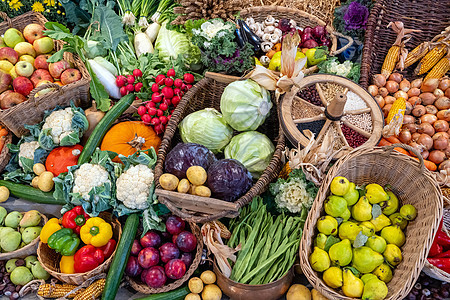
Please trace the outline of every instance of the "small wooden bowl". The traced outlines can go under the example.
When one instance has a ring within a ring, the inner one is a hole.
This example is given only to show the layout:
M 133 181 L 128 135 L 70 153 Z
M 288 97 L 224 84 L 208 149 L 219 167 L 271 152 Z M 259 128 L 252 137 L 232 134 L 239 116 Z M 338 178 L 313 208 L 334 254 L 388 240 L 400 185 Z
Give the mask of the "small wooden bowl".
M 14 258 L 22 258 L 31 255 L 36 254 L 36 250 L 37 250 L 40 239 L 38 236 L 37 238 L 27 245 L 14 251 L 10 252 L 0 253 L 0 260 L 8 260 Z M 43 214 L 41 212 L 41 220 L 39 226 L 44 226 L 47 221 L 47 217 Z M 22 215 L 26 213 L 21 211 Z
M 88 279 L 94 276 L 102 273 L 106 273 L 110 265 L 115 254 L 116 250 L 113 253 L 108 259 L 95 269 L 84 273 L 77 273 L 71 274 L 61 273 L 59 265 L 61 255 L 48 247 L 48 245 L 40 242 L 37 250 L 38 260 L 46 271 L 52 276 L 65 283 L 79 285 Z M 120 239 L 122 233 L 122 229 L 119 221 L 111 213 L 101 212 L 99 216 L 112 225 L 113 233 L 113 238 L 118 242 Z

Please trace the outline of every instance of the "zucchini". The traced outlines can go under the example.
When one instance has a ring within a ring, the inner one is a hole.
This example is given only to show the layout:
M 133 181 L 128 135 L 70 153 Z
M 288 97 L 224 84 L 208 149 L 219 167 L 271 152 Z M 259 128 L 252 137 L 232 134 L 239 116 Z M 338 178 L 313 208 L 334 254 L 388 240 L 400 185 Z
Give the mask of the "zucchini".
M 120 99 L 105 115 L 100 121 L 97 125 L 92 132 L 85 145 L 79 157 L 78 162 L 78 166 L 89 161 L 96 148 L 99 146 L 104 136 L 108 130 L 113 124 L 117 118 L 121 116 L 131 105 L 135 98 L 135 94 L 128 94 Z
M 136 236 L 137 229 L 139 224 L 139 214 L 136 213 L 129 215 L 127 219 L 123 228 L 122 235 L 118 244 L 115 255 L 113 259 L 108 272 L 104 289 L 101 300 L 111 300 L 115 299 L 119 286 L 121 280 L 127 264 L 133 242 Z
M 149 295 L 141 298 L 136 299 L 139 300 L 169 300 L 167 299 L 174 300 L 183 300 L 187 294 L 188 295 L 190 293 L 189 289 L 187 285 L 181 287 L 171 291 L 162 293 L 154 294 Z
M 56 205 L 64 205 L 67 203 L 63 200 L 58 200 L 54 198 L 52 192 L 44 192 L 40 190 L 30 186 L 22 184 L 12 182 L 4 180 L 0 180 L 0 186 L 4 186 L 8 188 L 11 194 L 18 198 L 37 203 Z

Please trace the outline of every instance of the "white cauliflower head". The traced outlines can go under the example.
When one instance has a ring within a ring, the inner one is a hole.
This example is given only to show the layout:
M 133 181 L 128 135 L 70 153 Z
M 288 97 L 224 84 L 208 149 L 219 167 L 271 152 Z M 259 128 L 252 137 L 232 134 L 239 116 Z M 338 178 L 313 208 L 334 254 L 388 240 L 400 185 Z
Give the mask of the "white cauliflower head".
M 117 191 L 117 200 L 122 201 L 125 206 L 131 209 L 146 209 L 148 206 L 147 200 L 150 191 L 150 187 L 153 182 L 154 178 L 153 172 L 148 166 L 139 164 L 141 165 L 131 166 L 128 170 L 121 174 L 116 183 Z
M 74 113 L 71 107 L 67 107 L 66 109 L 54 111 L 46 119 L 42 129 L 52 128 L 50 133 L 55 144 L 59 144 L 62 139 L 70 134 L 74 131 L 72 128 L 72 120 Z
M 23 167 L 20 157 L 28 158 L 29 159 L 34 160 L 34 153 L 37 148 L 39 148 L 39 144 L 38 141 L 34 141 L 30 142 L 25 142 L 20 145 L 19 152 L 18 157 L 19 155 L 19 164 L 22 168 Z
M 74 173 L 74 184 L 72 192 L 75 193 L 80 193 L 84 200 L 89 200 L 90 196 L 88 195 L 92 188 L 96 187 L 101 186 L 106 183 L 110 183 L 109 175 L 106 169 L 102 166 L 95 164 L 85 163 L 80 166 Z

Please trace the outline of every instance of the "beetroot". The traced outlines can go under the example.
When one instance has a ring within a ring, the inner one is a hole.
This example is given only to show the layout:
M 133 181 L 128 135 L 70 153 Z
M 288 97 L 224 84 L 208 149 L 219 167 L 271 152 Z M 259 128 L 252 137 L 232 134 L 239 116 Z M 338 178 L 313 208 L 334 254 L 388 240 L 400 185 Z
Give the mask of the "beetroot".
M 175 244 L 171 243 L 164 243 L 159 249 L 160 253 L 160 257 L 163 262 L 166 263 L 172 259 L 176 259 L 179 258 L 180 254 L 180 250 L 177 248 Z
M 135 239 L 133 242 L 133 244 L 131 250 L 131 255 L 138 256 L 139 253 L 142 249 L 142 247 L 140 243 L 139 244 L 139 240 Z
M 126 267 L 125 272 L 128 276 L 132 277 L 136 277 L 140 275 L 142 271 L 142 267 L 139 265 L 137 257 L 133 256 L 130 256 Z
M 315 48 L 315 47 L 319 46 L 317 42 L 315 40 L 311 39 L 310 40 L 306 40 L 302 45 L 302 47 L 312 49 L 310 48 Z
M 195 236 L 195 235 L 190 232 L 186 231 L 182 231 L 178 236 L 176 240 L 176 244 L 179 249 L 184 252 L 191 252 L 195 250 L 197 245 L 197 240 Z
M 149 231 L 140 239 L 140 243 L 144 248 L 148 247 L 152 247 L 157 248 L 161 245 L 161 238 L 159 234 L 154 231 Z
M 166 282 L 167 278 L 163 268 L 160 266 L 156 266 L 144 271 L 141 275 L 141 280 L 147 284 L 149 286 L 153 288 L 159 288 L 163 286 Z
M 145 248 L 140 251 L 138 257 L 138 261 L 139 265 L 145 269 L 149 268 L 158 264 L 160 259 L 158 250 L 152 247 L 147 247 L 149 248 Z
M 185 264 L 187 269 L 188 268 L 189 268 L 192 263 L 194 259 L 194 255 L 191 251 L 190 253 L 182 253 L 180 258 Z
M 171 259 L 165 266 L 165 272 L 167 276 L 168 277 L 172 279 L 179 279 L 185 275 L 186 271 L 186 267 L 183 261 L 179 259 Z
M 169 216 L 166 222 L 166 226 L 167 230 L 170 234 L 174 235 L 178 234 L 183 231 L 185 227 L 185 223 L 182 219 L 177 216 Z

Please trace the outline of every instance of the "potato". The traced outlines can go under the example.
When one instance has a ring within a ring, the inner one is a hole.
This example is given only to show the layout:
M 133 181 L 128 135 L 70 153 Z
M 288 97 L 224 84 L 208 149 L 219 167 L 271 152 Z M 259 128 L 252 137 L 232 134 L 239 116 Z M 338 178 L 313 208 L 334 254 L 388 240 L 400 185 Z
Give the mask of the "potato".
M 40 175 L 38 177 L 38 187 L 41 191 L 48 192 L 52 190 L 54 185 L 53 176 L 52 172 L 46 171 L 45 171 Z
M 172 191 L 176 189 L 178 185 L 179 181 L 177 177 L 171 174 L 167 173 L 164 174 L 159 177 L 159 182 L 162 188 L 166 190 Z
M 39 176 L 40 175 L 44 172 L 46 171 L 46 170 L 45 166 L 41 163 L 37 163 L 33 165 L 33 172 L 37 175 Z
M 320 292 L 315 289 L 314 288 L 311 292 L 312 296 L 312 300 L 328 300 L 328 298 L 327 298 L 320 293 Z
M 202 280 L 204 284 L 211 284 L 215 283 L 216 279 L 216 277 L 215 273 L 209 270 L 206 271 L 204 271 L 200 276 L 201 281 Z
M 286 295 L 286 300 L 311 300 L 311 293 L 308 288 L 303 285 L 299 284 L 293 284 L 289 289 Z
M 202 185 L 206 182 L 207 176 L 205 169 L 200 166 L 192 166 L 187 169 L 186 174 L 187 179 L 193 184 L 196 185 Z
M 8 188 L 4 186 L 0 186 L 0 203 L 3 202 L 7 201 L 9 197 L 10 193 L 9 189 Z
M 39 188 L 38 186 L 39 176 L 35 176 L 32 180 L 31 185 L 35 188 Z
M 201 279 L 197 277 L 194 277 L 190 279 L 188 283 L 189 290 L 193 293 L 198 294 L 202 292 L 203 288 L 203 283 Z
M 190 186 L 189 193 L 190 194 L 195 195 L 195 188 L 198 186 L 196 185 L 191 184 Z
M 204 288 L 201 295 L 203 300 L 221 300 L 222 296 L 222 292 L 218 286 L 214 284 L 209 284 L 204 287 Z
M 185 300 L 201 300 L 201 297 L 197 294 L 193 293 L 189 293 L 184 299 Z
M 186 193 L 188 192 L 190 188 L 190 184 L 188 180 L 187 179 L 183 179 L 181 180 L 180 180 L 177 187 L 177 191 L 180 193 Z
M 204 186 L 196 186 L 194 191 L 195 195 L 201 196 L 204 197 L 210 197 L 211 195 L 211 191 L 208 187 Z

